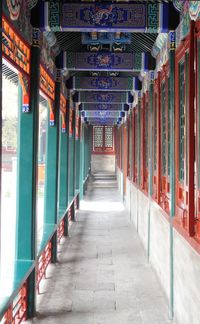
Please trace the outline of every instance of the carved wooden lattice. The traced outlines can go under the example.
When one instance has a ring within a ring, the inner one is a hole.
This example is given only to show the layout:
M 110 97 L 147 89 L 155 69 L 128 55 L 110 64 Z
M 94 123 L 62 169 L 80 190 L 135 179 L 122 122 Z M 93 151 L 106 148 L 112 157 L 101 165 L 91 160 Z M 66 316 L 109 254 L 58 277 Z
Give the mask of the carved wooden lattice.
M 108 148 L 112 148 L 113 146 L 113 128 L 111 127 L 105 127 L 105 147 Z
M 93 129 L 93 153 L 96 154 L 114 154 L 114 150 L 113 131 L 113 127 L 111 126 L 94 126 Z
M 103 148 L 103 127 L 97 126 L 98 127 L 94 127 L 94 138 L 93 136 L 94 149 L 99 148 Z

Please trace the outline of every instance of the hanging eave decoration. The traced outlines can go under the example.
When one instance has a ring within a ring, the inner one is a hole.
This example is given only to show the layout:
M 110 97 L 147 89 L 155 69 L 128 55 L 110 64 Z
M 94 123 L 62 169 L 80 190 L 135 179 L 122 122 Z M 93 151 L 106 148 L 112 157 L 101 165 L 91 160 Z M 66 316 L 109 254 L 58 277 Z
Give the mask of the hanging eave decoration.
M 62 133 L 66 133 L 66 99 L 62 93 L 60 96 L 60 107 L 61 119 L 62 123 L 61 128 Z
M 72 137 L 73 135 L 73 123 L 74 111 L 71 105 L 70 104 L 69 113 L 69 136 Z
M 75 126 L 75 136 L 76 140 L 78 140 L 80 136 L 80 120 L 78 107 L 76 107 L 76 111 Z
M 47 96 L 49 104 L 50 112 L 50 126 L 54 126 L 55 124 L 54 104 L 55 96 L 55 82 L 48 73 L 44 67 L 40 64 L 40 88 L 45 95 Z
M 180 12 L 181 19 L 179 25 L 176 30 L 176 47 L 178 47 L 183 39 L 189 34 L 190 28 L 190 21 L 193 20 L 195 21 L 200 18 L 200 2 L 198 1 L 185 1 L 178 0 L 174 1 L 174 6 L 177 7 Z
M 2 49 L 3 57 L 7 60 L 18 70 L 19 74 L 19 78 L 20 84 L 22 88 L 22 112 L 29 112 L 30 110 L 30 53 L 30 46 L 21 38 L 19 34 L 17 34 L 11 25 L 4 16 L 2 19 L 2 26 L 3 30 L 2 35 Z
M 11 25 L 6 19 L 4 16 L 2 19 L 2 30 L 3 28 L 2 37 L 2 51 L 5 56 L 16 68 L 20 70 L 24 73 L 29 74 L 30 72 L 30 49 L 29 44 L 26 43 L 15 31 Z
M 30 94 L 29 84 L 29 80 L 26 76 L 21 73 L 19 75 L 19 81 L 22 88 L 22 112 L 26 113 L 30 111 L 30 99 L 29 92 Z

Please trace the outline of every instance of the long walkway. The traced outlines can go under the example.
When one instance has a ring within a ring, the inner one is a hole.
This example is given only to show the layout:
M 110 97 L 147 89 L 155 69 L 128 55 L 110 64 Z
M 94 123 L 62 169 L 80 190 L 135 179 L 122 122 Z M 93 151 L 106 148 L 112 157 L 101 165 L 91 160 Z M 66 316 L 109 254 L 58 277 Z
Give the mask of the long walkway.
M 110 181 L 96 178 L 89 186 L 86 196 L 76 217 L 76 221 L 71 228 L 70 237 L 62 241 L 58 264 L 51 266 L 41 294 L 38 299 L 38 317 L 30 323 L 97 324 L 167 324 L 172 323 L 168 318 L 167 302 L 155 275 L 148 261 L 136 231 L 129 222 L 114 181 Z

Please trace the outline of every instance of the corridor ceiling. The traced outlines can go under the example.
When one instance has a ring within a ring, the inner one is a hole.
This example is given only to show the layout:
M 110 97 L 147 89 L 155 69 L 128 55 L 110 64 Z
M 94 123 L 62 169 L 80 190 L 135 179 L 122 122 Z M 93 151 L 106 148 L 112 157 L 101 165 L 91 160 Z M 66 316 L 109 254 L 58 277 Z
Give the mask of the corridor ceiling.
M 55 38 L 60 52 L 56 60 L 66 78 L 66 84 L 80 108 L 85 122 L 104 125 L 120 123 L 127 110 L 132 107 L 135 94 L 141 90 L 141 83 L 143 75 L 156 68 L 156 59 L 152 55 L 152 48 L 159 34 L 173 30 L 177 27 L 179 20 L 179 13 L 175 7 L 175 1 L 141 1 L 105 1 L 41 1 L 33 11 L 33 23 L 46 32 L 47 38 Z M 127 92 L 128 96 L 119 96 L 117 92 Z M 85 91 L 85 102 L 81 101 Z M 121 114 L 118 112 L 121 105 Z M 110 113 L 117 110 L 116 114 Z M 38 9 L 40 14 L 38 19 Z

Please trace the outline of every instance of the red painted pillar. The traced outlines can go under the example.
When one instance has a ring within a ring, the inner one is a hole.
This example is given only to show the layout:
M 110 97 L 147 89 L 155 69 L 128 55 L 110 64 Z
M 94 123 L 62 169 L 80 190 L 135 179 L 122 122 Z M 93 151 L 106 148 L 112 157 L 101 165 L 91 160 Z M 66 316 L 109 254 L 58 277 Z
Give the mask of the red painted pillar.
M 133 108 L 132 119 L 132 181 L 135 182 L 135 111 Z
M 195 115 L 194 108 L 195 89 L 194 66 L 194 34 L 195 22 L 191 21 L 190 29 L 189 52 L 189 96 L 188 119 L 188 182 L 189 186 L 188 191 L 188 202 L 189 224 L 189 235 L 193 237 L 195 233 L 194 228 L 195 217 L 194 202 L 194 174 L 195 152 L 195 144 L 194 146 L 195 141 L 194 128 L 194 113 Z
M 128 161 L 127 156 L 127 126 L 125 125 L 121 126 L 123 127 L 123 140 L 124 140 L 123 144 L 124 148 L 123 153 L 123 166 L 124 182 L 124 195 L 126 195 L 126 185 L 127 169 L 127 159 Z
M 142 100 L 142 110 L 141 127 L 141 134 L 142 148 L 141 152 L 142 151 L 141 161 L 142 169 L 141 167 L 142 172 L 141 176 L 142 184 L 142 189 L 146 188 L 145 187 L 145 126 L 146 128 L 145 121 L 145 95 L 144 93 Z
M 127 175 L 129 179 L 130 177 L 130 114 L 127 119 Z
M 160 203 L 161 185 L 161 94 L 161 79 L 160 72 L 158 72 L 158 92 L 157 115 L 157 201 L 159 205 Z
M 196 192 L 195 194 L 197 203 L 196 204 L 196 212 L 195 210 L 196 219 L 195 234 L 199 239 L 200 237 L 200 183 L 199 179 L 200 167 L 200 160 L 199 156 L 200 148 L 200 119 L 198 116 L 200 116 L 200 93 L 199 88 L 200 74 L 199 76 L 196 72 L 196 114 L 197 118 L 196 119 L 197 124 L 196 131 L 196 163 L 197 167 L 196 178 L 196 184 L 197 184 L 196 188 Z M 200 39 L 200 20 L 198 20 L 195 24 L 195 30 L 196 34 L 195 37 L 195 45 L 196 49 L 195 53 L 196 57 L 196 71 L 199 71 L 198 70 L 200 66 L 200 57 L 198 57 L 199 52 L 198 47 L 198 43 Z

